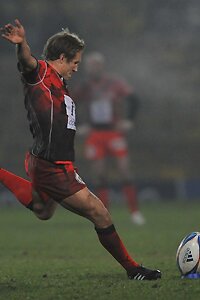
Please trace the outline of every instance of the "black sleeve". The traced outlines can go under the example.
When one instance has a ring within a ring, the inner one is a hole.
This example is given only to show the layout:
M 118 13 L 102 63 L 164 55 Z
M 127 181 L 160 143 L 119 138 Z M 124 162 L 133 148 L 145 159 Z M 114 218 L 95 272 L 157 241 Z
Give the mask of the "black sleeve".
M 37 59 L 36 58 L 37 62 L 37 67 L 33 70 L 30 72 L 23 72 L 22 69 L 20 62 L 17 63 L 17 67 L 19 71 L 24 78 L 28 83 L 33 84 L 35 83 L 35 79 L 37 78 L 37 75 L 39 71 L 39 64 Z
M 126 102 L 127 112 L 126 114 L 128 119 L 133 120 L 135 119 L 139 109 L 140 105 L 139 97 L 138 96 L 134 94 L 131 94 L 126 97 Z

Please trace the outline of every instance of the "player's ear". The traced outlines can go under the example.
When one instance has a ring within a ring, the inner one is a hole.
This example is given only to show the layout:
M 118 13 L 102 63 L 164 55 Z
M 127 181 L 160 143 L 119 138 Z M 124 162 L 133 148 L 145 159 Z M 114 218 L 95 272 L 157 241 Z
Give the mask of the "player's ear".
M 65 53 L 61 53 L 59 58 L 61 63 L 63 63 L 64 62 L 66 58 L 64 54 Z

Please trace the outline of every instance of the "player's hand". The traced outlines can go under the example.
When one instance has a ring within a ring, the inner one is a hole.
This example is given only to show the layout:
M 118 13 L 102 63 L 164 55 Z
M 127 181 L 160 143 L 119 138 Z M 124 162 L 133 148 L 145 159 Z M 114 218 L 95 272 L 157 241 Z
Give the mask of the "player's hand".
M 117 125 L 117 129 L 125 132 L 128 131 L 134 127 L 134 123 L 132 121 L 128 120 L 122 120 L 118 122 Z
M 2 37 L 7 40 L 14 44 L 19 44 L 23 42 L 25 38 L 25 31 L 22 25 L 18 19 L 15 20 L 15 25 L 10 24 L 10 23 L 5 25 L 4 27 L 0 28 L 1 34 Z

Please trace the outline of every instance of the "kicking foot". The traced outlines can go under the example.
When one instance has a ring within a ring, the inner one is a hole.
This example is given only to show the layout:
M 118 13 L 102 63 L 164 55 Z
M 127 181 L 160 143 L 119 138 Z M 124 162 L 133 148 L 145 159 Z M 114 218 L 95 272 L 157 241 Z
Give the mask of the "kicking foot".
M 133 270 L 129 272 L 127 272 L 128 278 L 132 280 L 156 280 L 161 278 L 161 272 L 158 270 L 151 270 L 146 268 L 142 266 L 138 266 L 138 267 L 133 268 Z
M 146 222 L 142 214 L 140 213 L 142 212 L 137 211 L 135 213 L 134 211 L 131 215 L 131 219 L 132 223 L 136 224 L 137 225 L 144 225 Z

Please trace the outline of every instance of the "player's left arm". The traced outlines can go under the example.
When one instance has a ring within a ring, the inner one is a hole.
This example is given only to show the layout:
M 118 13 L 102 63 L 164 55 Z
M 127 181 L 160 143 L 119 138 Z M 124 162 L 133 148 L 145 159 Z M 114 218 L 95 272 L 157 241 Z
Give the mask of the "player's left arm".
M 125 97 L 123 102 L 124 104 L 124 108 L 123 113 L 121 117 L 118 122 L 117 127 L 118 128 L 123 131 L 125 132 L 131 130 L 135 125 L 135 120 L 139 109 L 139 105 L 140 105 L 138 96 L 134 93 L 130 93 Z
M 127 131 L 134 127 L 135 123 L 136 116 L 137 116 L 140 105 L 140 100 L 133 87 L 131 86 L 125 81 L 121 79 L 122 80 L 116 80 L 115 83 L 115 89 L 118 100 L 118 107 L 121 109 L 118 109 L 119 115 L 117 127 L 124 131 Z
M 138 113 L 140 106 L 140 101 L 139 96 L 134 93 L 129 94 L 126 98 L 125 98 L 127 110 L 126 114 L 126 118 L 133 121 L 133 123 Z

